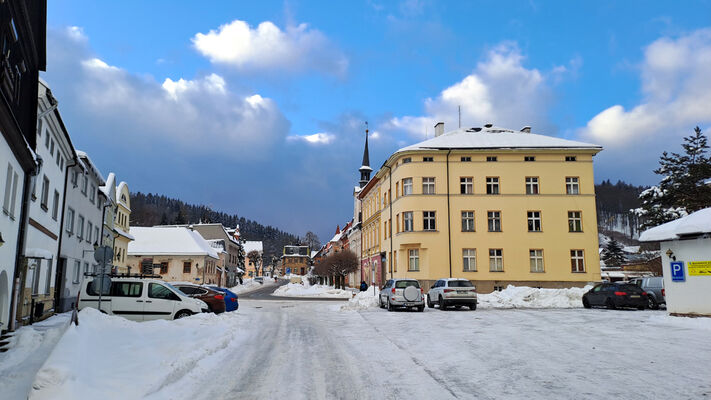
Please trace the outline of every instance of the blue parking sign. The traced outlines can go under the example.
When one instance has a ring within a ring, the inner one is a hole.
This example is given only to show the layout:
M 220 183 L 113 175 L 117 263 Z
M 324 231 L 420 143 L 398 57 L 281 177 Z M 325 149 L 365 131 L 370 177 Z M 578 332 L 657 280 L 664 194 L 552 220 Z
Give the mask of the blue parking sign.
M 672 282 L 681 282 L 685 281 L 684 264 L 684 263 L 680 261 L 670 262 Z

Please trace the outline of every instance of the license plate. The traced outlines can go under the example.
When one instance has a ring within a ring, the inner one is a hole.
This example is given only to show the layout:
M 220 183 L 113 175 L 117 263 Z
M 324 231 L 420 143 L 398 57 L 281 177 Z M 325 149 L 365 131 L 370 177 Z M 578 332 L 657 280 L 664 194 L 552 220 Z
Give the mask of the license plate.
M 637 295 L 631 295 L 630 298 L 638 298 L 641 296 Z
M 406 305 L 404 306 L 414 306 L 417 304 L 409 302 L 404 304 Z
M 459 294 L 467 294 L 468 292 L 469 291 L 459 290 L 456 292 Z

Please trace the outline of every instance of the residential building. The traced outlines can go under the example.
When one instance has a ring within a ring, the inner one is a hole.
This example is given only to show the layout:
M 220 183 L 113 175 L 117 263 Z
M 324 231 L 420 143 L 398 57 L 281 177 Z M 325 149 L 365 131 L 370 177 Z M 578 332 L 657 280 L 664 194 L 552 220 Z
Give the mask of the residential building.
M 46 60 L 46 0 L 8 0 L 0 2 L 0 43 L 3 43 L 0 56 L 0 98 L 0 184 L 2 208 L 0 215 L 0 332 L 15 329 L 20 284 L 26 272 L 21 259 L 27 225 L 29 201 L 29 190 L 39 170 L 38 160 L 35 156 L 37 140 L 37 115 L 39 70 L 45 70 Z
M 57 107 L 57 102 L 46 83 L 40 80 L 38 92 L 37 156 L 43 160 L 42 165 L 31 189 L 28 223 L 21 267 L 23 271 L 20 286 L 23 290 L 19 305 L 19 317 L 23 324 L 42 319 L 52 314 L 54 310 L 55 275 L 57 271 L 62 219 L 64 214 L 65 187 L 69 168 L 78 162 L 75 150 Z
M 74 307 L 77 295 L 86 273 L 94 273 L 96 264 L 94 253 L 95 248 L 100 246 L 101 242 L 100 238 L 103 221 L 103 208 L 106 198 L 104 194 L 99 188 L 107 183 L 91 159 L 85 152 L 77 151 L 78 162 L 69 168 L 64 213 L 62 224 L 59 264 L 56 276 L 55 291 L 55 311 L 60 312 L 69 311 Z
M 127 252 L 127 266 L 134 271 L 151 271 L 155 274 L 161 275 L 162 279 L 171 282 L 189 282 L 199 284 L 216 284 L 220 278 L 220 274 L 217 268 L 219 260 L 219 255 L 201 235 L 198 231 L 183 227 L 131 227 L 129 234 L 135 239 L 128 243 Z
M 244 241 L 245 264 L 246 274 L 248 277 L 261 276 L 265 275 L 263 268 L 265 260 L 263 260 L 263 241 Z M 248 255 L 253 251 L 257 251 L 259 254 L 259 260 L 253 259 Z M 259 270 L 256 268 L 259 267 Z
M 458 129 L 444 134 L 444 123 L 435 125 L 435 137 L 401 149 L 391 155 L 359 194 L 363 209 L 363 262 L 375 271 L 376 283 L 385 278 L 417 278 L 426 289 L 437 279 L 450 277 L 470 279 L 483 294 L 510 285 L 554 288 L 580 286 L 600 279 L 593 168 L 593 156 L 602 150 L 600 146 L 531 133 L 529 127 L 516 131 L 486 125 L 482 128 Z
M 130 193 L 126 182 L 122 181 L 116 188 L 116 210 L 114 218 L 114 229 L 115 235 L 114 246 L 114 268 L 118 274 L 131 272 L 126 259 L 126 254 L 129 242 L 133 240 L 133 236 L 129 234 L 130 228 L 130 216 L 131 212 L 130 205 Z
M 308 273 L 311 265 L 310 250 L 308 246 L 286 245 L 288 246 L 284 246 L 283 253 L 281 257 L 281 269 L 286 274 L 304 275 Z
M 100 231 L 101 240 L 99 244 L 102 246 L 107 246 L 113 249 L 114 248 L 115 232 L 114 228 L 115 224 L 115 217 L 117 209 L 116 200 L 116 179 L 115 175 L 112 171 L 107 177 L 104 185 L 99 188 L 105 198 L 105 203 L 103 207 L 103 225 Z

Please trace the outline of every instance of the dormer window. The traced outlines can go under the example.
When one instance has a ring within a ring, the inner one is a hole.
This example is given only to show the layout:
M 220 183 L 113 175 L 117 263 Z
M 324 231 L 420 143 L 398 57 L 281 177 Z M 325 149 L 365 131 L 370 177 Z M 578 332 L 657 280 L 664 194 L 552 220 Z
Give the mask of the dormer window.
M 433 162 L 433 157 L 423 157 L 423 162 Z
M 533 162 L 535 161 L 535 157 L 533 156 L 525 156 L 524 159 L 525 162 Z
M 487 162 L 497 162 L 497 157 L 495 156 L 487 156 L 486 159 Z
M 409 157 L 405 157 L 407 158 L 403 158 L 402 161 L 403 165 L 405 163 L 409 163 L 411 162 L 411 158 Z
M 576 158 L 576 156 L 566 156 L 565 159 L 566 162 L 573 162 L 577 161 Z

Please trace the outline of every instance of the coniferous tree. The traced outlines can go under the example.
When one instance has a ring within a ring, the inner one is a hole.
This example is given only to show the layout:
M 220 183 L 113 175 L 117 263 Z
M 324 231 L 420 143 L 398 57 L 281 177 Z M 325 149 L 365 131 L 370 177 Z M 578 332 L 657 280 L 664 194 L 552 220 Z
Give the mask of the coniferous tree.
M 618 267 L 627 260 L 624 254 L 623 249 L 619 242 L 615 239 L 611 239 L 608 243 L 602 255 L 603 255 L 602 259 L 607 267 Z

